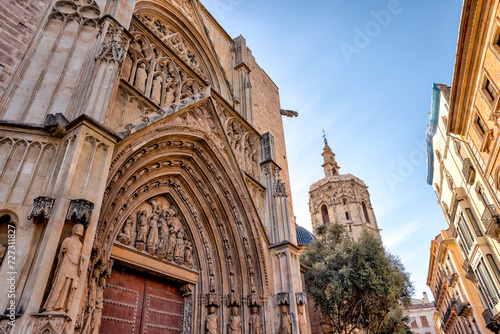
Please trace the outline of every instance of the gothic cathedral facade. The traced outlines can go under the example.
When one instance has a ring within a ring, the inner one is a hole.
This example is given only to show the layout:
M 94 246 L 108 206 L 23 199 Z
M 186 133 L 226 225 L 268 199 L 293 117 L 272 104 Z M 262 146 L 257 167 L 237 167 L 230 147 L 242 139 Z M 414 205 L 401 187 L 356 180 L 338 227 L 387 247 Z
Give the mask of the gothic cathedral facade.
M 282 119 L 297 114 L 280 108 L 278 88 L 257 64 L 243 37 L 231 38 L 198 0 L 27 0 L 23 2 L 7 0 L 0 5 L 0 26 L 3 36 L 0 45 L 0 255 L 0 333 L 70 334 L 125 333 L 311 334 L 301 278 Z M 355 199 L 367 206 L 372 226 L 376 226 L 366 190 L 354 178 L 352 184 L 360 189 L 360 199 L 345 189 L 353 217 L 366 217 L 354 209 Z

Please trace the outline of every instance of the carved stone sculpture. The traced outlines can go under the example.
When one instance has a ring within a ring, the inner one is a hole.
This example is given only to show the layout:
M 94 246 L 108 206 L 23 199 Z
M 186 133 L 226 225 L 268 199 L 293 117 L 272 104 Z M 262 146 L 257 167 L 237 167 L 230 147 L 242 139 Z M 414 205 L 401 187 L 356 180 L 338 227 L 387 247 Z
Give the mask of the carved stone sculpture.
M 281 321 L 279 329 L 278 334 L 292 334 L 292 325 L 291 318 L 288 312 L 288 310 L 286 306 L 281 306 Z
M 147 242 L 147 252 L 152 255 L 154 255 L 158 246 L 159 239 L 158 234 L 158 226 L 157 222 L 159 217 L 158 214 L 154 214 L 149 220 L 149 228 L 150 226 Z
M 137 230 L 136 248 L 140 251 L 144 249 L 147 237 L 148 229 L 147 218 L 147 214 L 145 210 L 138 212 L 137 227 L 138 232 Z
M 132 68 L 133 62 L 129 53 L 127 53 L 127 55 L 123 64 L 121 74 L 123 78 L 127 81 L 129 81 Z
M 117 238 L 118 241 L 125 245 L 130 245 L 132 241 L 133 233 L 133 221 L 131 216 L 129 216 L 124 224 L 124 225 L 121 232 L 120 233 Z
M 308 328 L 305 317 L 304 312 L 304 305 L 302 304 L 303 305 L 298 305 L 298 320 L 299 330 L 300 334 L 307 334 L 308 332 Z
M 185 244 L 184 238 L 185 240 L 185 234 L 182 228 L 177 233 L 176 243 L 175 247 L 174 256 L 174 260 L 177 264 L 182 265 L 184 262 L 184 253 L 185 247 L 184 242 Z
M 137 89 L 143 93 L 145 93 L 146 87 L 147 74 L 146 69 L 146 65 L 143 61 L 138 67 L 137 69 L 135 81 L 135 85 Z
M 261 321 L 260 317 L 258 313 L 258 307 L 254 306 L 253 306 L 251 310 L 252 314 L 250 317 L 249 322 L 249 334 L 263 334 L 262 330 Z
M 151 94 L 151 100 L 158 105 L 160 105 L 161 98 L 162 82 L 163 80 L 161 76 L 159 75 L 158 75 L 154 78 Z
M 187 241 L 185 249 L 184 261 L 185 259 L 184 265 L 189 268 L 193 268 L 194 266 L 193 258 L 192 253 L 192 246 L 191 242 Z
M 166 257 L 168 245 L 169 231 L 167 223 L 165 219 L 165 211 L 162 211 L 162 212 L 159 217 L 158 223 L 159 233 L 159 240 L 157 252 L 157 256 L 161 259 L 163 259 Z
M 84 227 L 80 224 L 76 224 L 72 230 L 72 235 L 66 238 L 62 243 L 58 258 L 58 263 L 51 289 L 44 308 L 48 312 L 66 312 L 69 310 L 74 293 L 78 285 L 78 281 L 82 271 L 85 258 L 81 252 L 82 244 L 79 237 L 83 236 Z
M 167 89 L 166 93 L 165 104 L 167 106 L 175 102 L 175 91 L 174 86 L 169 86 Z
M 208 334 L 218 334 L 218 319 L 216 313 L 215 315 L 216 310 L 214 306 L 211 306 L 209 310 L 209 314 L 206 319 L 205 326 L 205 333 Z
M 238 314 L 238 308 L 239 307 L 235 306 L 232 309 L 231 314 L 228 325 L 228 329 L 227 333 L 230 334 L 241 334 L 242 331 L 241 326 L 241 319 L 239 315 Z
M 169 226 L 169 241 L 167 251 L 167 257 L 166 257 L 168 261 L 172 261 L 173 259 L 173 254 L 177 238 L 176 235 L 176 233 L 174 225 L 171 223 Z

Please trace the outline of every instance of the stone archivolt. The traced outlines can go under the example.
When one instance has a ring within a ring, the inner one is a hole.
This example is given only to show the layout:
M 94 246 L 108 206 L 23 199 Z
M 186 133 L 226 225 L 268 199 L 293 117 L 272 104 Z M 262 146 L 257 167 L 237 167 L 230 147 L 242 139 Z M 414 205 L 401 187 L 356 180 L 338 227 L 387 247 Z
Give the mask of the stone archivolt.
M 100 220 L 92 258 L 89 277 L 94 277 L 93 270 L 103 274 L 99 267 L 108 262 L 113 244 L 119 243 L 142 254 L 198 271 L 200 275 L 198 292 L 203 296 L 203 304 L 219 307 L 221 300 L 232 306 L 241 305 L 241 301 L 248 299 L 249 305 L 258 305 L 265 300 L 268 285 L 262 245 L 254 241 L 260 237 L 254 226 L 258 214 L 243 209 L 251 207 L 244 190 L 245 184 L 241 173 L 234 175 L 226 154 L 221 154 L 220 148 L 228 146 L 213 106 L 204 102 L 199 102 L 194 105 L 150 124 L 148 128 L 129 135 L 117 148 L 103 202 Z M 136 150 L 126 149 L 140 145 Z

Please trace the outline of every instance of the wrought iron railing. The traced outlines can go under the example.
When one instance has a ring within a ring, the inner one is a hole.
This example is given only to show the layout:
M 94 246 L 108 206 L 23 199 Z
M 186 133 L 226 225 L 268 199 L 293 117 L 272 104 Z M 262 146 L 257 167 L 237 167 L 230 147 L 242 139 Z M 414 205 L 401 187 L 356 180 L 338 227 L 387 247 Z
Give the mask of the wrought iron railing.
M 486 230 L 488 230 L 493 223 L 498 224 L 498 223 L 500 216 L 495 206 L 496 205 L 491 204 L 486 206 L 481 219 L 484 225 Z

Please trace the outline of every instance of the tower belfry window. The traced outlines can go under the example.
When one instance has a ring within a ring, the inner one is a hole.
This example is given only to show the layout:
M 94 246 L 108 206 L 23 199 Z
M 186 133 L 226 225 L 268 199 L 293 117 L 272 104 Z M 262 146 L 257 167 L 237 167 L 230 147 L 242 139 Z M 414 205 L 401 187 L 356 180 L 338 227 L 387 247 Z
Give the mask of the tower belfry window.
M 365 218 L 365 221 L 368 223 L 370 223 L 370 221 L 367 209 L 365 202 L 362 202 L 362 207 Z
M 324 224 L 326 224 L 330 222 L 328 212 L 327 206 L 326 205 L 322 205 L 321 209 L 322 219 Z

